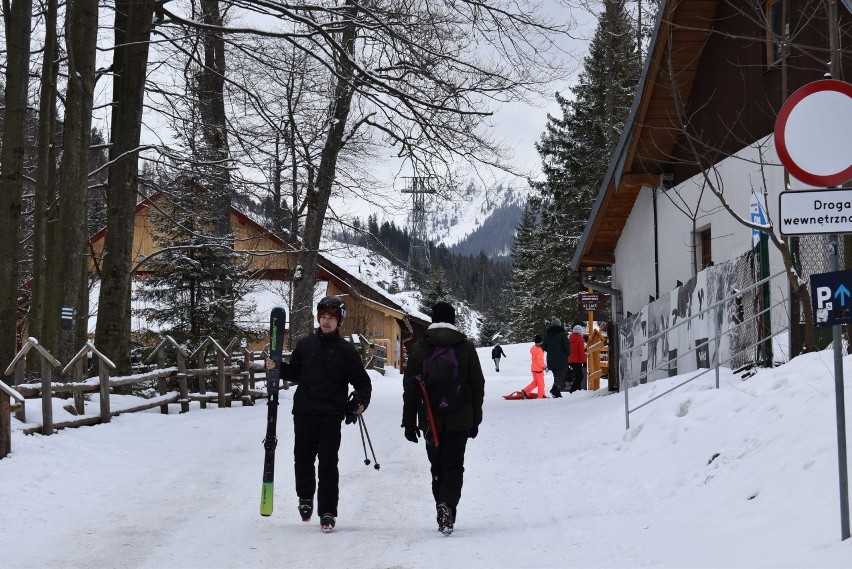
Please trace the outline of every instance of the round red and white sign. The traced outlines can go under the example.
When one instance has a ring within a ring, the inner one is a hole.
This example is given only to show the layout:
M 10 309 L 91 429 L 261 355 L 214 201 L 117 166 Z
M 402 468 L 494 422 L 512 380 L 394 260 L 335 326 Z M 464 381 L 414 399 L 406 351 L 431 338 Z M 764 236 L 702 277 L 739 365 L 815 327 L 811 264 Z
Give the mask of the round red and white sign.
M 812 82 L 797 90 L 782 106 L 777 119 L 774 134 L 776 151 L 782 163 L 793 176 L 802 182 L 815 186 L 835 186 L 852 179 L 852 84 L 830 79 Z

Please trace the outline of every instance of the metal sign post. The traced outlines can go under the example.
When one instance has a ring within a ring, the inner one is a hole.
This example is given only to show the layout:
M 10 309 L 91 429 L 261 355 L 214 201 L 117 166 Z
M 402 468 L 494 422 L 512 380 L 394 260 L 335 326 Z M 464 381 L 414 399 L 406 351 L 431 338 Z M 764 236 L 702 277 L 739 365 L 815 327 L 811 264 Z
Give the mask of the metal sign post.
M 779 111 L 774 131 L 775 149 L 784 167 L 798 180 L 812 186 L 832 187 L 852 180 L 852 158 L 847 141 L 852 124 L 852 83 L 828 79 L 805 85 L 792 94 Z M 811 291 L 815 325 L 832 325 L 833 344 L 842 541 L 850 537 L 843 364 L 841 323 L 852 322 L 852 282 L 844 283 L 843 279 L 852 277 L 852 272 L 838 273 L 838 232 L 849 232 L 849 220 L 844 211 L 849 203 L 849 193 L 834 188 L 835 194 L 816 193 L 809 199 L 794 195 L 781 199 L 780 211 L 787 234 L 794 234 L 807 226 L 812 230 L 830 232 L 829 257 L 830 273 L 811 276 Z M 799 199 L 798 212 L 782 205 Z M 839 283 L 823 282 L 817 277 L 842 279 Z

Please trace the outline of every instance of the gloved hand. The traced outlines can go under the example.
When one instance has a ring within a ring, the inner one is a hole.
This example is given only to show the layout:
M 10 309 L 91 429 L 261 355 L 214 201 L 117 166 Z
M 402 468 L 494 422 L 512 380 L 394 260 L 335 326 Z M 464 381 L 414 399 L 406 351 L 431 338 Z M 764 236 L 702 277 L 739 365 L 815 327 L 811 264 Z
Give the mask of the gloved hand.
M 477 437 L 478 433 L 478 425 L 474 425 L 469 431 L 469 438 L 473 439 Z
M 419 443 L 419 438 L 420 432 L 416 427 L 406 426 L 404 428 L 405 438 L 411 442 L 415 443 Z
M 345 418 L 345 424 L 351 424 L 357 422 L 357 415 L 363 412 L 364 408 L 361 403 L 362 401 L 360 394 L 356 391 L 352 391 L 349 396 L 344 410 Z
M 351 424 L 357 422 L 357 415 L 353 409 L 350 409 L 348 405 L 344 411 L 345 418 L 344 421 L 346 425 Z

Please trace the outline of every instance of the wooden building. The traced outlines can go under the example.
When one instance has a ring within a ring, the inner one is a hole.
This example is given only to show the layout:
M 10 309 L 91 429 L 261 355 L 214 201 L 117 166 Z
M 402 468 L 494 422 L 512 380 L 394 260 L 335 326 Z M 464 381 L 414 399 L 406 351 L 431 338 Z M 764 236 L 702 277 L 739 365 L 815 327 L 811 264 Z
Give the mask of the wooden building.
M 317 270 L 317 281 L 325 283 L 326 294 L 343 296 L 347 306 L 347 318 L 340 330 L 343 335 L 359 334 L 386 349 L 387 365 L 401 369 L 404 363 L 403 344 L 423 332 L 429 323 L 406 313 L 401 306 L 377 288 L 362 281 L 321 254 Z M 298 254 L 288 244 L 247 215 L 232 206 L 230 218 L 234 236 L 234 249 L 248 253 L 248 266 L 252 279 L 290 283 Z M 156 253 L 155 226 L 151 216 L 157 209 L 169 207 L 166 201 L 159 193 L 142 201 L 137 205 L 133 240 L 134 262 L 134 278 L 143 279 L 146 273 L 145 261 Z M 93 262 L 101 257 L 106 229 L 101 229 L 90 238 Z M 289 308 L 288 298 L 281 297 L 280 304 Z

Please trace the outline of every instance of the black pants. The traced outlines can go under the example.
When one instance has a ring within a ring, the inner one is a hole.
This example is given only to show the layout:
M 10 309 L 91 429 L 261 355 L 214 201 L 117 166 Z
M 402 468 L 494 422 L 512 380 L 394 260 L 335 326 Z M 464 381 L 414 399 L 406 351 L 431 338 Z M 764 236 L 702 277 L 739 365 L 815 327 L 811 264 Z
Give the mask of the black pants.
M 334 415 L 320 415 L 294 414 L 294 459 L 296 492 L 299 498 L 313 498 L 315 490 L 317 494 L 317 510 L 320 515 L 327 513 L 337 516 L 339 489 L 338 453 L 341 441 L 341 426 L 342 418 Z M 318 457 L 318 487 L 313 464 Z
M 439 443 L 437 447 L 427 443 L 426 447 L 432 478 L 432 491 L 436 504 L 444 502 L 448 504 L 454 513 L 459 502 L 463 484 L 464 458 L 469 432 L 465 430 L 443 432 L 439 434 Z
M 569 367 L 573 376 L 571 385 L 568 392 L 574 392 L 578 390 L 582 389 L 582 385 L 584 374 L 583 363 L 570 363 Z
M 568 369 L 565 368 L 560 369 L 551 369 L 554 377 L 554 383 L 551 391 L 560 391 L 565 389 L 565 382 Z

